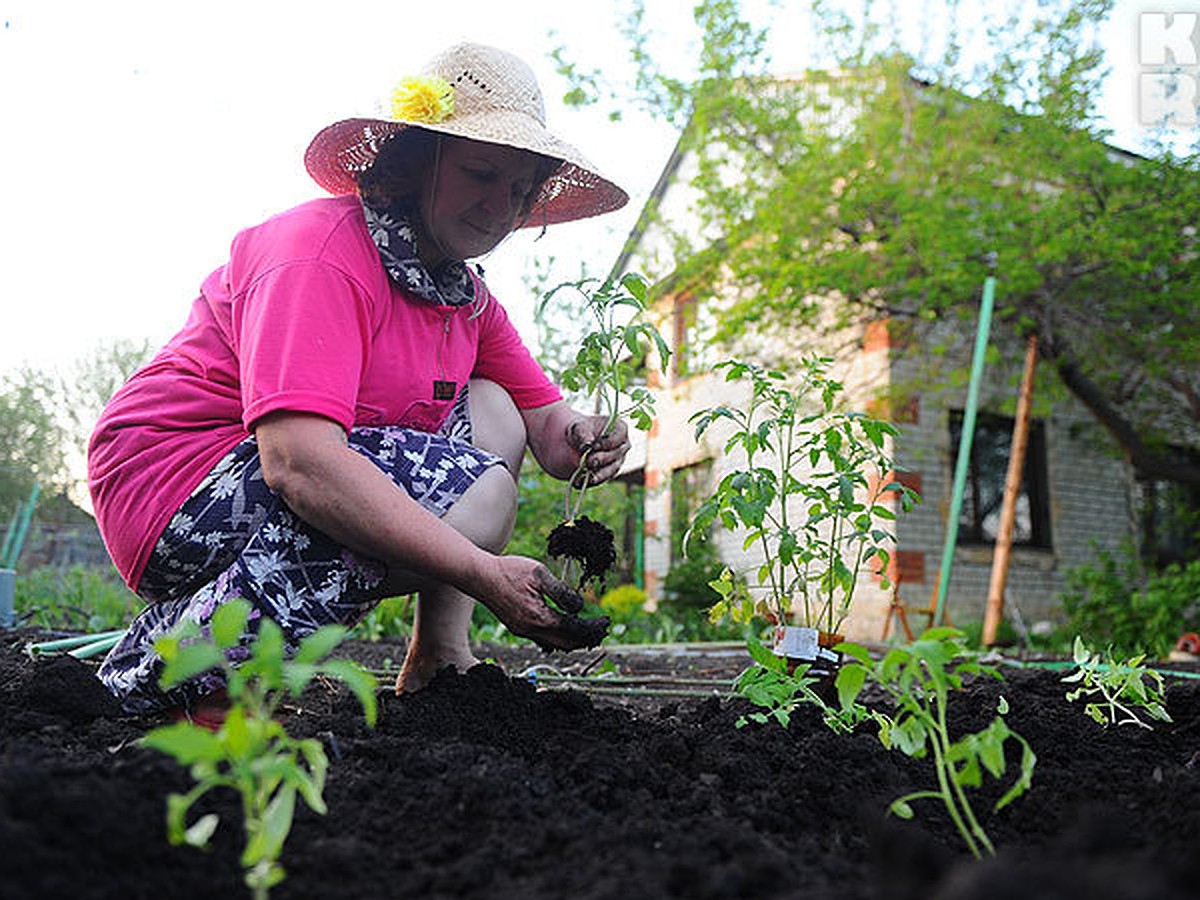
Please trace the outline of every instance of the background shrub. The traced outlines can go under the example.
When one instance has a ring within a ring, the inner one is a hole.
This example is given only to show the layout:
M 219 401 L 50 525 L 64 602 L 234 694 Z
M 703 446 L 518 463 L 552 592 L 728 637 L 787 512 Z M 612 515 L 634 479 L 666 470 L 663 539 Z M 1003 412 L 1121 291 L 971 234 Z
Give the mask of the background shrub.
M 1145 652 L 1153 658 L 1166 656 L 1182 633 L 1200 630 L 1200 560 L 1172 564 L 1159 572 L 1149 572 L 1133 547 L 1128 546 L 1117 552 L 1099 551 L 1097 563 L 1078 567 L 1067 573 L 1067 587 L 1061 598 L 1069 629 L 1093 647 L 1112 647 L 1115 655 L 1130 656 Z

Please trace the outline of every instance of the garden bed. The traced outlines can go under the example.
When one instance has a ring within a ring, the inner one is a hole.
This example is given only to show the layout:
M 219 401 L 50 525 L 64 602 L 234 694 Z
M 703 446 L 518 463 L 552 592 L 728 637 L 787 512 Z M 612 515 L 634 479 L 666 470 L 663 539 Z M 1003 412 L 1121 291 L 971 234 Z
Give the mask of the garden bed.
M 993 717 L 1000 692 L 1010 703 L 1009 724 L 1030 741 L 1039 757 L 1031 791 L 998 814 L 989 809 L 1003 788 L 991 782 L 978 791 L 977 810 L 1000 855 L 985 864 L 971 860 L 941 808 L 919 801 L 912 823 L 883 815 L 891 799 L 931 783 L 932 768 L 883 749 L 868 728 L 851 737 L 834 735 L 807 711 L 795 716 L 790 730 L 768 725 L 734 729 L 743 701 L 683 694 L 732 676 L 747 661 L 734 650 L 610 649 L 608 658 L 626 678 L 637 673 L 665 692 L 672 676 L 680 696 L 545 690 L 487 664 L 463 676 L 445 675 L 413 697 L 383 693 L 378 726 L 369 731 L 356 701 L 332 688 L 316 686 L 287 715 L 292 732 L 323 739 L 332 763 L 323 817 L 302 808 L 282 856 L 289 875 L 273 897 L 434 898 L 889 898 L 1179 898 L 1200 896 L 1200 682 L 1171 678 L 1167 701 L 1174 723 L 1103 729 L 1065 700 L 1059 672 L 1013 668 L 1002 683 L 978 682 L 959 699 L 952 734 L 978 729 Z M 245 897 L 237 861 L 241 840 L 234 796 L 216 801 L 223 820 L 210 853 L 167 845 L 164 827 L 164 797 L 187 786 L 187 775 L 172 761 L 135 743 L 147 724 L 121 716 L 92 676 L 94 665 L 69 658 L 31 660 L 21 652 L 29 634 L 7 633 L 0 648 L 0 896 L 7 898 Z M 491 648 L 511 674 L 538 662 L 565 671 L 597 670 L 597 653 L 550 656 Z M 404 656 L 400 645 L 353 643 L 345 651 L 375 668 Z

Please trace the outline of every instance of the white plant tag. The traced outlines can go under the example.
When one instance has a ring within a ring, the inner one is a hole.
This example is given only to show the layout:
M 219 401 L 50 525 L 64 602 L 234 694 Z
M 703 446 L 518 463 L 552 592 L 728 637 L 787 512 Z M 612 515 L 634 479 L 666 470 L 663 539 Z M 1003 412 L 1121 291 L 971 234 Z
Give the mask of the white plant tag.
M 779 656 L 796 659 L 816 659 L 818 650 L 818 630 L 813 628 L 792 626 L 780 626 L 776 628 L 774 652 Z

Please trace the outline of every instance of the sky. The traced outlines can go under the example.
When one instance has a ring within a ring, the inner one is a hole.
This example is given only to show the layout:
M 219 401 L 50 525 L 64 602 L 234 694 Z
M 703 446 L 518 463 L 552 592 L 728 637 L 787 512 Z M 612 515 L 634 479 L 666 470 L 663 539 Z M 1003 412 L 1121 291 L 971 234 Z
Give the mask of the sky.
M 379 114 L 394 82 L 418 69 L 435 52 L 461 39 L 489 43 L 517 53 L 533 67 L 546 95 L 549 128 L 575 145 L 632 196 L 625 210 L 596 219 L 513 236 L 482 262 L 489 284 L 531 342 L 534 338 L 529 280 L 539 259 L 560 280 L 608 272 L 676 141 L 672 129 L 631 111 L 618 122 L 609 121 L 606 108 L 568 109 L 559 101 L 566 88 L 548 55 L 555 44 L 578 49 L 587 67 L 625 54 L 619 23 L 627 2 L 596 0 L 585 5 L 554 0 L 459 0 L 452 4 L 357 0 L 318 4 L 304 0 L 152 0 L 0 0 L 0 374 L 21 365 L 63 370 L 101 342 L 127 338 L 161 344 L 181 326 L 205 276 L 223 263 L 235 232 L 322 193 L 303 170 L 302 152 L 320 127 L 344 117 Z M 1102 106 L 1117 145 L 1136 150 L 1149 131 L 1137 122 L 1137 13 L 1163 9 L 1160 3 L 1120 0 L 1102 35 L 1112 69 Z M 655 0 L 647 4 L 661 53 L 683 52 L 693 31 L 690 0 Z M 776 14 L 772 39 L 780 69 L 795 71 L 804 66 L 802 4 L 788 0 Z M 1171 9 L 1200 10 L 1200 0 L 1189 0 Z

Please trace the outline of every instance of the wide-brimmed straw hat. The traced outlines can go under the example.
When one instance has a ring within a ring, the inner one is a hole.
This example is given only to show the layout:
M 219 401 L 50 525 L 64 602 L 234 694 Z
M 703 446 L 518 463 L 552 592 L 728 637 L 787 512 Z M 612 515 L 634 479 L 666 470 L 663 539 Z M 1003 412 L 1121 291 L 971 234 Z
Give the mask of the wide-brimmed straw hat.
M 314 137 L 305 154 L 305 167 L 320 186 L 337 196 L 357 191 L 357 175 L 369 167 L 388 138 L 406 127 L 416 126 L 436 132 L 518 148 L 563 161 L 561 167 L 546 181 L 525 225 L 534 226 L 566 222 L 616 210 L 628 202 L 628 194 L 604 175 L 575 148 L 546 130 L 544 100 L 532 70 L 516 56 L 496 48 L 466 43 L 453 46 L 428 62 L 420 77 L 402 80 L 392 98 L 391 118 L 350 118 L 327 126 Z

